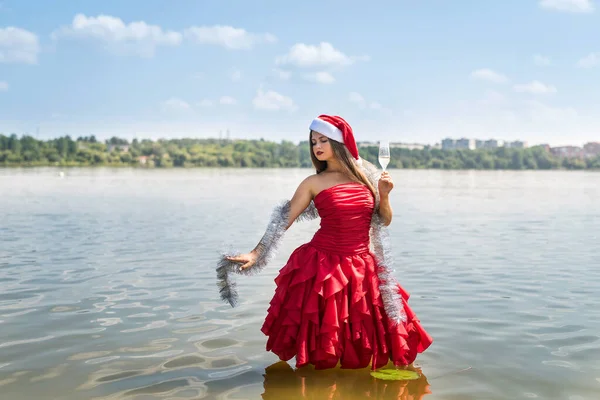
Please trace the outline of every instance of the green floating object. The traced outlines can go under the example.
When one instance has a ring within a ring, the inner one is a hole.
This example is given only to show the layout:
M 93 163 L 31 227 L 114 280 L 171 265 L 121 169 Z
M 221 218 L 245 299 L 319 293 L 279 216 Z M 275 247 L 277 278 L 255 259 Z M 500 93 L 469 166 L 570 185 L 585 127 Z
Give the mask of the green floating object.
M 369 374 L 377 379 L 388 380 L 414 380 L 419 379 L 420 375 L 415 371 L 398 369 L 382 369 L 373 371 Z

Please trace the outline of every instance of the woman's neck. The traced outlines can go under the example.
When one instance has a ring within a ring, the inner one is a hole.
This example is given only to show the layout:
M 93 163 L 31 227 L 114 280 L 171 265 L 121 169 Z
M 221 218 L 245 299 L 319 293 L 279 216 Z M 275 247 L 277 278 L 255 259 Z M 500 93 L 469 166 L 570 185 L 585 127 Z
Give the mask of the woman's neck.
M 341 173 L 344 171 L 340 162 L 336 160 L 332 160 L 334 161 L 327 161 L 327 166 L 325 170 L 326 172 L 333 173 L 338 172 L 336 173 Z

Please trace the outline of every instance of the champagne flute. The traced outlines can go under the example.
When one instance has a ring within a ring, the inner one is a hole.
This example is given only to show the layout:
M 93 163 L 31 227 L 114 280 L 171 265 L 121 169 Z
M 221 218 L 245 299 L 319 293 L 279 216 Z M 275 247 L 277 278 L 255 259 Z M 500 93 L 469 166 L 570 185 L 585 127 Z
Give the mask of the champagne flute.
M 389 142 L 387 141 L 380 141 L 379 150 L 379 156 L 378 160 L 383 170 L 384 171 L 385 171 L 390 161 L 390 151 Z

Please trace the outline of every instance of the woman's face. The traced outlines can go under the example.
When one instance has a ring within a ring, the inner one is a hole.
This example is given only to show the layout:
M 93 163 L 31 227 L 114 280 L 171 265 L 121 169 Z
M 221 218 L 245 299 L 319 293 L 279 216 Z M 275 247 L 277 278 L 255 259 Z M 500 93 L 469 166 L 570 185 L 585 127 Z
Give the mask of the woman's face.
M 333 151 L 330 143 L 329 138 L 315 131 L 311 131 L 311 140 L 312 150 L 316 158 L 320 161 L 326 161 L 334 157 Z

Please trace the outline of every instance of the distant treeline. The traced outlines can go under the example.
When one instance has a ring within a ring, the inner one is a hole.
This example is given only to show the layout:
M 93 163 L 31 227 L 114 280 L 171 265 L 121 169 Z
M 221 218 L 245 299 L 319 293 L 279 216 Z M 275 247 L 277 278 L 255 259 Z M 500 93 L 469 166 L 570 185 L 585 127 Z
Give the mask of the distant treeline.
M 103 142 L 99 141 L 93 136 L 74 139 L 68 136 L 47 140 L 38 140 L 32 136 L 0 135 L 0 166 L 110 166 L 173 167 L 255 167 L 259 168 L 286 167 L 312 167 L 308 141 L 297 144 L 287 141 L 278 143 L 264 140 L 180 139 L 158 140 L 127 140 L 115 137 Z M 600 156 L 593 158 L 561 158 L 554 156 L 542 146 L 523 149 L 509 148 L 446 151 L 433 148 L 418 150 L 392 148 L 389 168 L 434 169 L 510 169 L 514 170 L 529 169 L 600 169 Z M 361 157 L 377 165 L 378 147 L 360 147 Z

